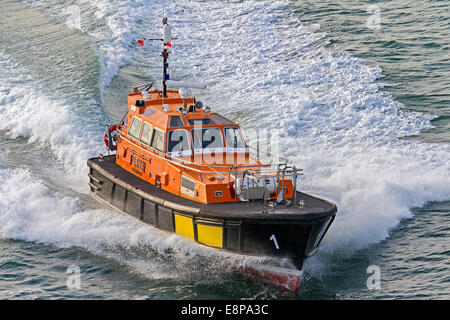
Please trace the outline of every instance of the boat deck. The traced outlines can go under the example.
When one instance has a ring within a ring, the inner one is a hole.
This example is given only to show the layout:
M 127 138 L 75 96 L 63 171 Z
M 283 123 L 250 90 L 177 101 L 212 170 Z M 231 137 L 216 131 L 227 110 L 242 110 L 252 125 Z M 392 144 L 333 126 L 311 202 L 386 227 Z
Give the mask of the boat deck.
M 275 207 L 273 212 L 264 213 L 263 202 L 259 200 L 247 202 L 240 201 L 225 203 L 204 204 L 187 199 L 168 192 L 153 185 L 130 173 L 116 164 L 114 155 L 104 156 L 102 161 L 100 157 L 88 159 L 88 165 L 106 178 L 128 190 L 144 198 L 174 210 L 181 210 L 184 212 L 190 212 L 199 216 L 228 218 L 237 217 L 243 218 L 276 220 L 280 219 L 287 220 L 305 220 L 316 219 L 321 216 L 328 216 L 337 211 L 336 206 L 329 202 L 307 194 L 297 191 L 297 201 L 302 200 L 304 203 L 303 208 L 278 204 Z

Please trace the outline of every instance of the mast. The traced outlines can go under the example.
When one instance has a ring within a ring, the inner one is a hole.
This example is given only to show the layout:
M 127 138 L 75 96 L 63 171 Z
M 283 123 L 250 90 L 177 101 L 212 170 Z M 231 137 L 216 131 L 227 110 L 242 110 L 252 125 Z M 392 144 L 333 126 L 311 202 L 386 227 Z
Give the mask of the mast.
M 167 98 L 167 88 L 166 81 L 171 79 L 170 78 L 168 71 L 168 60 L 169 52 L 168 48 L 171 47 L 171 27 L 167 22 L 167 17 L 163 17 L 163 50 L 161 54 L 163 58 L 163 86 L 162 84 L 163 94 L 162 92 L 163 97 Z

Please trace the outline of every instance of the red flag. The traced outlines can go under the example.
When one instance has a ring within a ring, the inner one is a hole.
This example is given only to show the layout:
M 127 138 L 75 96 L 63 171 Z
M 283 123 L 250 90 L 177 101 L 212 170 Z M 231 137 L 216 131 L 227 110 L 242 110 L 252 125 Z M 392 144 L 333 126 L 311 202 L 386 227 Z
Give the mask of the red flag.
M 172 47 L 171 43 L 167 43 L 167 46 L 171 48 L 172 48 Z
M 137 40 L 138 43 L 142 46 L 144 46 L 144 41 L 142 40 Z

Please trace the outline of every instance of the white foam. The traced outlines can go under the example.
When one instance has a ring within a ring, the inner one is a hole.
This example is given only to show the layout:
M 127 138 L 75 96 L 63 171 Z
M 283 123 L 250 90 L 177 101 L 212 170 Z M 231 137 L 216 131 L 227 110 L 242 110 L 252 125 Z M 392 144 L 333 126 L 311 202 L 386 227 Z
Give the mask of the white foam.
M 321 252 L 333 252 L 344 248 L 357 249 L 386 238 L 401 219 L 411 217 L 411 208 L 432 201 L 448 200 L 450 196 L 450 146 L 446 144 L 426 144 L 415 141 L 398 139 L 404 136 L 415 135 L 430 127 L 430 116 L 406 111 L 390 95 L 379 90 L 384 85 L 377 80 L 382 76 L 381 68 L 366 66 L 363 61 L 345 52 L 334 51 L 327 46 L 327 37 L 317 26 L 307 27 L 288 14 L 289 3 L 284 1 L 263 1 L 227 2 L 226 7 L 220 2 L 166 1 L 166 13 L 179 40 L 175 41 L 171 60 L 172 76 L 175 68 L 179 80 L 196 78 L 209 83 L 209 92 L 200 97 L 215 109 L 237 120 L 244 118 L 244 127 L 278 130 L 285 146 L 282 152 L 304 168 L 307 177 L 299 187 L 336 202 L 339 209 L 338 215 L 323 244 Z M 148 44 L 145 50 L 134 45 L 137 38 L 159 35 L 162 12 L 160 5 L 150 5 L 144 0 L 113 2 L 97 0 L 89 2 L 101 12 L 98 16 L 104 17 L 110 33 L 99 44 L 105 71 L 102 81 L 105 87 L 121 66 L 127 63 L 159 66 L 158 44 Z M 241 118 L 238 113 L 251 116 Z
M 203 261 L 210 259 L 215 260 L 217 265 L 231 261 L 238 265 L 258 261 L 263 261 L 263 258 L 255 259 L 223 252 L 199 245 L 185 238 L 156 229 L 130 217 L 110 210 L 85 208 L 77 198 L 65 196 L 59 192 L 54 192 L 45 185 L 43 181 L 35 178 L 26 170 L 8 170 L 0 169 L 0 222 L 0 238 L 8 238 L 52 244 L 62 247 L 79 246 L 97 254 L 111 258 L 126 264 L 135 271 L 145 276 L 153 279 L 164 278 L 177 278 L 194 274 L 196 269 L 192 272 L 183 271 L 191 259 L 197 261 L 200 255 Z
M 244 119 L 246 128 L 270 128 L 278 131 L 285 146 L 283 152 L 305 169 L 307 177 L 301 188 L 335 201 L 339 209 L 338 216 L 324 244 L 324 250 L 339 247 L 359 248 L 386 238 L 390 230 L 403 218 L 411 217 L 410 208 L 431 201 L 449 200 L 450 196 L 450 174 L 449 145 L 427 144 L 397 138 L 417 134 L 430 127 L 431 116 L 401 110 L 403 106 L 379 88 L 385 85 L 377 80 L 382 76 L 381 68 L 366 66 L 363 61 L 347 53 L 330 49 L 325 34 L 315 25 L 309 28 L 287 13 L 289 4 L 284 1 L 262 1 L 228 2 L 227 6 L 214 2 L 177 1 L 166 3 L 166 13 L 178 39 L 174 44 L 171 66 L 181 78 L 197 77 L 209 82 L 209 92 L 202 98 L 216 104 L 215 109 L 235 116 L 237 111 L 251 113 L 252 119 Z M 130 45 L 138 35 L 159 32 L 161 6 L 146 7 L 146 1 L 123 2 L 118 5 L 103 1 L 92 1 L 109 17 L 108 24 L 115 35 L 128 40 L 120 49 L 127 49 L 132 57 L 159 64 L 155 49 L 140 50 Z M 147 21 L 143 25 L 132 21 Z
M 71 186 L 80 191 L 87 192 L 87 169 L 86 162 L 89 157 L 96 156 L 103 148 L 101 127 L 89 124 L 89 114 L 82 118 L 63 97 L 57 100 L 46 96 L 40 89 L 40 84 L 26 68 L 20 66 L 9 56 L 0 52 L 0 63 L 2 70 L 0 77 L 0 129 L 5 130 L 11 138 L 22 136 L 28 137 L 30 143 L 41 143 L 50 146 L 56 157 L 65 170 L 60 174 L 63 179 L 71 182 Z

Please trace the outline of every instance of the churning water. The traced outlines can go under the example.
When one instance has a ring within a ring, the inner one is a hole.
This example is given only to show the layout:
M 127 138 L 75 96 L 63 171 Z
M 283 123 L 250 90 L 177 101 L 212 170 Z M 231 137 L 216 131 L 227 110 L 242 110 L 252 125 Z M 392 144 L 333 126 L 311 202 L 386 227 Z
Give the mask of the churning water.
M 144 49 L 135 40 L 160 34 L 163 3 L 143 0 L 112 1 L 96 0 L 2 0 L 0 7 L 0 298 L 169 299 L 285 299 L 450 298 L 450 245 L 450 3 L 443 1 L 342 1 L 338 4 L 316 1 L 165 1 L 165 11 L 177 37 L 171 58 L 171 78 L 200 80 L 209 83 L 208 92 L 198 92 L 197 97 L 216 110 L 241 123 L 244 129 L 275 129 L 283 142 L 281 152 L 306 172 L 299 188 L 335 202 L 340 210 L 319 251 L 305 265 L 305 278 L 299 295 L 286 294 L 256 280 L 245 278 L 221 267 L 221 262 L 239 258 L 199 246 L 141 223 L 102 206 L 88 195 L 86 160 L 103 152 L 103 133 L 107 125 L 119 121 L 126 109 L 126 95 L 133 84 L 160 79 L 159 43 L 147 43 Z M 367 289 L 368 266 L 379 266 L 381 273 L 381 290 Z M 80 290 L 67 289 L 68 267 L 77 266 L 81 272 Z

